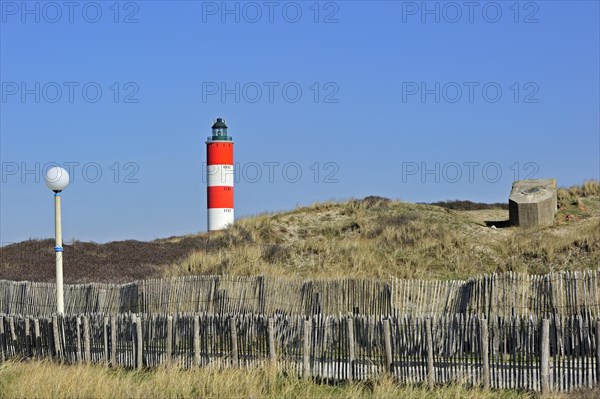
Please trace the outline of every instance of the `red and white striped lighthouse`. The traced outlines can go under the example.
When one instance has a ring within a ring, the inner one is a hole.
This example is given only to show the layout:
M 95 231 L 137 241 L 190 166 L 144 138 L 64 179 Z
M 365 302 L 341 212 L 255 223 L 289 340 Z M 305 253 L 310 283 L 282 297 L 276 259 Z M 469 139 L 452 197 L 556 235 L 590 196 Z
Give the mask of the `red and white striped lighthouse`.
M 232 138 L 227 133 L 227 126 L 223 118 L 217 118 L 212 127 L 212 136 L 207 138 L 207 185 L 208 231 L 221 230 L 234 223 L 234 177 L 233 144 Z

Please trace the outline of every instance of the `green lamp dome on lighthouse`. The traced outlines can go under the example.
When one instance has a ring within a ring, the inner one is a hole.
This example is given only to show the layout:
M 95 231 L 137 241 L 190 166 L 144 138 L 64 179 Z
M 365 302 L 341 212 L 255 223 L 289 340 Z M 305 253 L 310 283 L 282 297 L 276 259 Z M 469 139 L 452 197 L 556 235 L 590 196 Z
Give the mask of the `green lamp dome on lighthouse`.
M 227 140 L 227 125 L 225 124 L 225 120 L 222 118 L 217 118 L 216 122 L 213 124 L 212 129 L 212 134 L 213 138 L 224 140 Z

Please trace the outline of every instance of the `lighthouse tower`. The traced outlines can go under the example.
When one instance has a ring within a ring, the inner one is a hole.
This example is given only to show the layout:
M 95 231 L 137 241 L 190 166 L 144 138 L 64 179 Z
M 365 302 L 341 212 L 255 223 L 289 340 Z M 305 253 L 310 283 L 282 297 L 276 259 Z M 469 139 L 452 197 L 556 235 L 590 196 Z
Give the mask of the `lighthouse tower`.
M 228 136 L 225 120 L 221 118 L 217 118 L 212 127 L 212 136 L 207 138 L 207 196 L 208 218 L 208 231 L 221 230 L 234 223 L 234 179 L 233 146 L 232 137 Z

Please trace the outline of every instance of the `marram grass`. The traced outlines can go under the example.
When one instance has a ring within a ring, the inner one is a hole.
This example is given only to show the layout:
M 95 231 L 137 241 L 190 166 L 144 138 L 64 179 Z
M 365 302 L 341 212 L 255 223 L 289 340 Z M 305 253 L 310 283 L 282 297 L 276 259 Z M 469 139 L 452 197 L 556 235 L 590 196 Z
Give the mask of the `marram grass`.
M 183 275 L 211 274 L 245 276 L 257 275 L 298 277 L 304 279 L 339 278 L 345 277 L 362 278 L 465 279 L 479 274 L 508 271 L 533 274 L 545 274 L 554 271 L 596 269 L 600 263 L 600 181 L 590 180 L 579 186 L 559 189 L 557 197 L 559 210 L 553 227 L 528 228 L 506 227 L 509 213 L 505 206 L 454 201 L 438 203 L 439 206 L 409 203 L 377 197 L 337 202 L 322 202 L 284 212 L 258 215 L 241 218 L 230 228 L 209 234 L 202 233 L 143 242 L 131 240 L 101 244 L 75 241 L 65 244 L 65 283 L 99 282 L 122 283 L 143 279 Z M 53 239 L 25 241 L 0 247 L 0 280 L 55 281 Z
M 465 279 L 478 274 L 509 271 L 533 274 L 545 274 L 553 271 L 595 269 L 600 262 L 600 199 L 595 182 L 587 182 L 583 186 L 560 190 L 558 199 L 560 208 L 553 227 L 525 228 L 512 227 L 493 229 L 485 225 L 483 219 L 491 223 L 503 223 L 503 219 L 508 219 L 508 211 L 501 209 L 469 212 L 450 210 L 437 206 L 382 200 L 375 201 L 355 200 L 339 203 L 318 203 L 289 212 L 272 215 L 262 215 L 238 220 L 231 228 L 211 234 L 210 239 L 214 248 L 193 251 L 187 258 L 180 259 L 165 269 L 165 276 L 192 274 L 292 276 L 311 279 L 348 277 L 359 278 L 386 278 L 390 276 L 420 279 Z
M 486 391 L 457 384 L 436 388 L 432 390 L 419 386 L 400 386 L 387 376 L 373 381 L 345 383 L 331 385 L 300 379 L 293 376 L 285 376 L 271 369 L 206 369 L 184 370 L 173 368 L 160 368 L 150 371 L 127 371 L 119 368 L 113 369 L 100 365 L 61 365 L 47 361 L 10 361 L 0 365 L 0 399 L 9 398 L 195 398 L 400 398 L 533 398 L 541 397 L 535 393 L 509 390 L 495 391 Z M 592 398 L 597 390 L 577 393 Z M 546 398 L 568 398 L 563 394 L 549 394 Z

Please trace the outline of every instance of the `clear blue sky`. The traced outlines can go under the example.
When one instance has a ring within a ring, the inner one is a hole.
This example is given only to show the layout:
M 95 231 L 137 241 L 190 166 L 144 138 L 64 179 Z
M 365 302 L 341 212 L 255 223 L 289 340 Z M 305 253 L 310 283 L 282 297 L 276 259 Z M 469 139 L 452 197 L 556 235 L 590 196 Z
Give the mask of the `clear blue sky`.
M 232 2 L 168 1 L 50 3 L 1 1 L 1 157 L 2 165 L 0 229 L 2 243 L 53 236 L 53 197 L 40 178 L 46 164 L 72 164 L 73 181 L 63 194 L 63 238 L 103 242 L 124 239 L 151 239 L 206 230 L 206 192 L 204 179 L 205 143 L 214 117 L 225 116 L 234 139 L 239 178 L 235 188 L 236 217 L 291 208 L 319 201 L 378 195 L 409 201 L 460 199 L 489 202 L 506 201 L 514 177 L 556 178 L 563 187 L 599 177 L 599 46 L 599 2 L 593 1 L 483 2 L 406 2 L 400 1 L 276 2 Z

